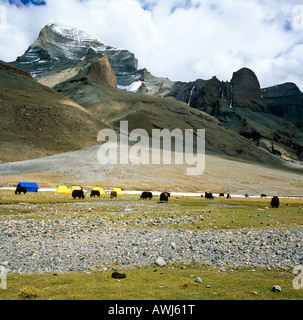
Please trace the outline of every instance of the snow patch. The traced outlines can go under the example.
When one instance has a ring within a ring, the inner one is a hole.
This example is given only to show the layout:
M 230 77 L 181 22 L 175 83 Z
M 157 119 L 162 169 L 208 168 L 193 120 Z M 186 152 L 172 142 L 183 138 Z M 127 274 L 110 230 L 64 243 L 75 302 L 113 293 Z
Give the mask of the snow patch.
M 63 37 L 71 39 L 79 43 L 84 42 L 90 42 L 94 41 L 102 43 L 98 39 L 85 32 L 81 30 L 76 28 L 72 28 L 65 26 L 52 24 L 51 26 L 50 26 L 53 31 L 59 35 L 63 36 Z
M 188 104 L 190 106 L 192 96 L 195 89 L 195 85 L 194 85 L 191 90 L 189 99 Z
M 76 28 L 72 28 L 67 26 L 52 24 L 50 27 L 53 32 L 63 37 L 72 41 L 71 43 L 67 43 L 61 44 L 61 48 L 66 48 L 65 51 L 70 51 L 70 49 L 78 48 L 87 48 L 87 49 L 91 48 L 97 53 L 103 54 L 107 51 L 115 51 L 119 52 L 123 49 L 106 46 L 103 42 L 91 35 L 82 30 Z M 75 58 L 70 56 L 69 58 Z
M 123 90 L 125 90 L 131 92 L 137 92 L 137 91 L 143 83 L 142 81 L 136 81 L 134 82 L 128 86 L 124 86 L 118 85 L 118 89 Z

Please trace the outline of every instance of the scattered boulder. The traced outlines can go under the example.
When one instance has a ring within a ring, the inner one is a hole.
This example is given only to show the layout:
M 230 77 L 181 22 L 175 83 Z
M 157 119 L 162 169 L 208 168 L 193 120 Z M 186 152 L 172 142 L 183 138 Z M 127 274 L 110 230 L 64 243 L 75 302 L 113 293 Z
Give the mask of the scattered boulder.
M 166 265 L 166 263 L 164 259 L 160 257 L 154 262 L 161 267 L 165 265 Z
M 281 292 L 282 290 L 280 286 L 273 286 L 272 291 L 275 292 Z
M 196 277 L 195 282 L 202 283 L 202 281 L 200 277 Z

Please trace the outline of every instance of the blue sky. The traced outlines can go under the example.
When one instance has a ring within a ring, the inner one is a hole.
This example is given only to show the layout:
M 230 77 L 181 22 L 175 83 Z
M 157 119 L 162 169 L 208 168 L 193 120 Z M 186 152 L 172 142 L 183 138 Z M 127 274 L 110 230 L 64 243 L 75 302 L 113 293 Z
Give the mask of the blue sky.
M 18 6 L 16 7 L 21 7 L 23 5 L 31 5 L 31 4 L 36 6 L 45 5 L 46 5 L 46 1 L 42 0 L 8 0 L 9 4 L 14 5 Z
M 127 49 L 133 52 L 139 61 L 139 68 L 146 67 L 152 74 L 176 81 L 193 81 L 199 78 L 208 79 L 214 76 L 223 81 L 230 81 L 233 72 L 243 67 L 251 68 L 256 74 L 262 87 L 288 82 L 295 82 L 303 92 L 303 78 L 301 73 L 303 62 L 303 7 L 295 0 L 184 0 L 24 0 L 0 0 L 0 59 L 8 62 L 16 59 L 18 55 L 22 55 L 38 36 L 42 27 L 52 23 L 79 28 L 93 35 L 108 45 Z

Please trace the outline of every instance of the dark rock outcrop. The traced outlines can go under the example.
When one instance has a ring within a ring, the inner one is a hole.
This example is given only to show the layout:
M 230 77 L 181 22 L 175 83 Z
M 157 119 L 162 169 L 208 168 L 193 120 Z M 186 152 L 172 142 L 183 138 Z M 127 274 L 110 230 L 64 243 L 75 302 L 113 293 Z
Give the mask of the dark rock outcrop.
M 243 68 L 238 71 L 234 73 L 231 82 L 232 107 L 241 107 L 250 109 L 250 110 L 259 112 L 262 111 L 266 111 L 261 97 L 261 90 L 259 82 L 254 72 L 247 68 Z
M 267 111 L 270 113 L 288 120 L 294 124 L 297 128 L 303 129 L 303 93 L 299 89 L 294 83 L 285 83 L 276 86 L 262 89 L 263 101 L 267 108 Z

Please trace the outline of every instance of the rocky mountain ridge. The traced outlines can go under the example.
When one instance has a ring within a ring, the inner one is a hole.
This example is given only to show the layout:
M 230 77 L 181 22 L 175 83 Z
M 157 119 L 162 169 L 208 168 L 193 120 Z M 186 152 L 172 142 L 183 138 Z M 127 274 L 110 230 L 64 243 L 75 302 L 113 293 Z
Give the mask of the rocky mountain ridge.
M 245 138 L 222 126 L 216 118 L 193 108 L 184 103 L 171 98 L 165 98 L 123 91 L 117 88 L 114 73 L 106 56 L 97 56 L 86 62 L 76 75 L 60 83 L 53 90 L 37 82 L 29 76 L 20 75 L 12 71 L 19 70 L 13 67 L 1 73 L 0 90 L 0 107 L 3 115 L 0 133 L 2 138 L 0 145 L 2 162 L 33 159 L 67 151 L 79 149 L 98 144 L 97 137 L 100 130 L 104 128 L 111 128 L 119 132 L 120 121 L 128 121 L 129 131 L 139 128 L 146 130 L 151 137 L 153 128 L 164 128 L 172 131 L 177 128 L 182 130 L 189 129 L 206 129 L 206 150 L 218 155 L 250 161 L 257 158 L 260 163 L 282 166 L 281 160 L 253 144 Z
M 42 29 L 38 38 L 21 57 L 11 64 L 31 74 L 38 82 L 53 88 L 87 109 L 104 113 L 103 117 L 112 123 L 113 119 L 124 118 L 117 115 L 121 108 L 116 106 L 122 103 L 122 99 L 131 100 L 126 93 L 130 91 L 144 95 L 139 98 L 141 106 L 135 122 L 148 123 L 149 128 L 160 124 L 150 120 L 149 109 L 144 101 L 158 101 L 155 97 L 168 98 L 173 98 L 181 102 L 192 108 L 203 112 L 216 119 L 223 127 L 236 134 L 233 138 L 238 135 L 245 138 L 250 147 L 254 146 L 282 159 L 290 161 L 303 161 L 303 94 L 295 84 L 287 83 L 262 89 L 254 72 L 246 67 L 234 72 L 230 81 L 221 81 L 214 77 L 208 80 L 198 79 L 192 82 L 173 82 L 166 78 L 159 78 L 152 75 L 146 69 L 138 70 L 138 62 L 134 55 L 127 50 L 114 48 L 107 45 L 82 31 L 49 24 Z M 114 74 L 110 74 L 107 67 L 98 75 L 104 77 L 104 71 L 108 72 L 102 85 L 100 81 L 91 77 L 100 67 L 101 57 L 108 57 L 101 61 L 105 65 L 107 60 Z M 169 127 L 162 118 L 161 127 Z M 179 104 L 174 112 L 178 113 Z M 106 89 L 106 83 L 111 88 Z M 92 72 L 93 67 L 98 68 Z M 113 94 L 112 88 L 116 89 Z M 135 113 L 131 112 L 133 117 Z

